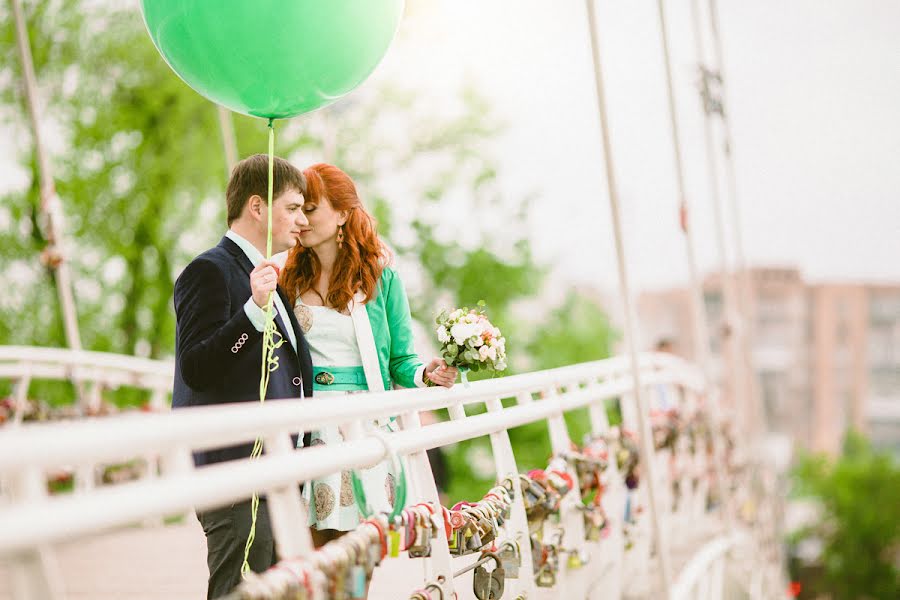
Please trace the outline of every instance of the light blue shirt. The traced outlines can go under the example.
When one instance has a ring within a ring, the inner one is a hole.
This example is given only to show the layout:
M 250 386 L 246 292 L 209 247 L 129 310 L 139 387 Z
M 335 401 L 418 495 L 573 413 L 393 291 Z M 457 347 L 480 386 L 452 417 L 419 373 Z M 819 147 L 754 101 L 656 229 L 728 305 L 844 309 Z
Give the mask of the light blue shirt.
M 239 246 L 251 262 L 254 268 L 264 261 L 262 253 L 250 242 L 232 230 L 228 230 L 225 235 Z M 244 312 L 257 331 L 263 332 L 265 323 L 265 311 L 255 304 L 252 297 L 244 304 Z M 279 295 L 274 293 L 274 304 L 286 328 L 291 346 L 297 351 L 296 337 L 286 308 Z

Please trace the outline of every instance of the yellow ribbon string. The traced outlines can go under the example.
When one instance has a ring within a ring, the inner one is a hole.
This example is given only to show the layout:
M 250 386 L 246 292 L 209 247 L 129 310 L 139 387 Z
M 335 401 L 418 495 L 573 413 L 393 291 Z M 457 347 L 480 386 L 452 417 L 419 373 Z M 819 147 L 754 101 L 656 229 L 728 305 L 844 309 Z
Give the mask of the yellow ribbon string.
M 266 304 L 263 335 L 261 369 L 259 388 L 259 402 L 264 404 L 271 372 L 278 368 L 278 358 L 275 354 L 276 349 L 282 345 L 285 341 L 275 326 L 273 305 L 275 292 L 269 294 Z M 269 130 L 268 149 L 268 192 L 267 196 L 268 216 L 267 230 L 266 261 L 270 260 L 272 251 L 272 213 L 274 169 L 274 119 L 269 119 L 268 126 Z M 249 554 L 255 538 L 259 498 L 258 492 L 254 492 L 251 502 L 251 524 L 245 547 L 243 563 L 241 569 L 242 577 L 250 572 Z M 250 456 L 251 460 L 261 456 L 263 448 L 263 439 L 257 436 Z

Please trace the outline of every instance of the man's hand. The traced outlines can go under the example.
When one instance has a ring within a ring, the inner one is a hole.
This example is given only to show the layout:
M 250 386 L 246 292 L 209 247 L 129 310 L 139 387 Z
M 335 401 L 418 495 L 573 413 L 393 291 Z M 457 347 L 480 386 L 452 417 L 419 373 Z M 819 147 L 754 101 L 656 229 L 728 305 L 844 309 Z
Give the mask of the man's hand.
M 435 384 L 443 387 L 452 388 L 456 379 L 458 373 L 458 369 L 454 367 L 449 367 L 443 359 L 435 358 L 426 366 L 424 375 L 426 382 L 429 380 Z
M 279 269 L 276 263 L 269 261 L 263 261 L 250 273 L 250 285 L 252 293 L 252 298 L 255 304 L 262 309 L 265 309 L 270 294 L 276 291 L 278 281 Z

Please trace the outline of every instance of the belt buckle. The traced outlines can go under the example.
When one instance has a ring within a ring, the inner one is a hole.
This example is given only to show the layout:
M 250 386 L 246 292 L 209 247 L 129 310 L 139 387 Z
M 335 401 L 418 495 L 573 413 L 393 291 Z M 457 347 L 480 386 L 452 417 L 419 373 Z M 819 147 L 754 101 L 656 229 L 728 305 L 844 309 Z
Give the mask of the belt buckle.
M 321 385 L 330 385 L 334 383 L 335 379 L 334 375 L 326 371 L 322 371 L 315 375 L 315 382 Z

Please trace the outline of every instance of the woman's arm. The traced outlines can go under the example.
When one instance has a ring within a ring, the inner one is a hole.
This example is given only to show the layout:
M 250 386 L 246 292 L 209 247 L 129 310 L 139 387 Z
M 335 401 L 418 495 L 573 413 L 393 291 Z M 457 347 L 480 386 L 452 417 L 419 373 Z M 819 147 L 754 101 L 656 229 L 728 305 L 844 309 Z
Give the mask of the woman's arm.
M 423 376 L 425 368 L 414 349 L 414 343 L 408 299 L 402 282 L 394 271 L 386 268 L 382 281 L 385 310 L 390 336 L 390 356 L 389 367 L 391 378 L 398 385 L 408 388 L 426 386 Z

